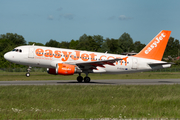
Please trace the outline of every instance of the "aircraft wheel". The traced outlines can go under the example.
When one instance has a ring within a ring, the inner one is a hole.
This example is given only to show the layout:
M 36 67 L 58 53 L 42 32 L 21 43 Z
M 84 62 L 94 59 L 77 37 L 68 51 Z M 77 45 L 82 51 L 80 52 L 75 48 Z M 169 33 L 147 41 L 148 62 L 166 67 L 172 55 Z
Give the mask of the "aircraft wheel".
M 83 81 L 83 77 L 82 76 L 78 76 L 77 79 L 78 82 L 82 82 Z
M 30 73 L 26 73 L 26 77 L 29 77 L 30 75 Z
M 85 83 L 89 83 L 91 79 L 89 78 L 91 77 L 85 77 L 84 80 Z

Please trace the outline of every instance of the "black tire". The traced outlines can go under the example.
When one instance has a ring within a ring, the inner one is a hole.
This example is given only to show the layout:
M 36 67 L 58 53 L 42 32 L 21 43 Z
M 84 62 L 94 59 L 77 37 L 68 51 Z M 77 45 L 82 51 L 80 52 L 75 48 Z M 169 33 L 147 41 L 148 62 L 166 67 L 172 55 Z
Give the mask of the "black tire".
M 82 76 L 78 76 L 77 79 L 77 80 L 80 84 L 83 80 L 83 77 Z
M 85 83 L 89 83 L 91 79 L 89 78 L 91 77 L 85 77 L 84 80 Z
M 30 75 L 30 73 L 26 73 L 26 77 L 29 77 Z

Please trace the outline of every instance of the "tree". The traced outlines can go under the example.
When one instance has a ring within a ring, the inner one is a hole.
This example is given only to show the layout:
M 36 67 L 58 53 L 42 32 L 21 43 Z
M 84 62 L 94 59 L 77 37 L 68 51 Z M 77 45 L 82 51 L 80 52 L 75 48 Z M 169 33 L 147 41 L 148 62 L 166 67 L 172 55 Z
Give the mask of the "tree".
M 132 46 L 133 44 L 133 40 L 128 33 L 123 33 L 119 39 L 118 38 L 118 43 L 119 47 L 124 51 L 122 52 L 129 52 L 133 50 Z
M 4 59 L 4 55 L 5 53 L 10 51 L 14 49 L 16 47 L 21 45 L 25 45 L 26 44 L 26 40 L 25 42 L 24 37 L 15 33 L 16 34 L 10 33 L 8 33 L 0 35 L 0 68 L 4 68 L 11 67 L 13 64 L 13 67 L 18 67 L 23 65 L 15 65 L 14 63 L 12 64 L 8 61 Z
M 109 53 L 114 53 L 115 54 L 122 53 L 121 47 L 120 49 L 118 45 L 118 40 L 116 39 L 112 39 L 106 38 L 106 40 L 109 50 L 110 50 Z
M 140 41 L 136 41 L 134 44 L 134 52 L 139 53 L 146 45 L 145 44 L 141 44 L 141 42 Z
M 95 47 L 94 45 L 95 49 L 94 47 L 95 51 L 100 51 L 101 48 L 104 40 L 103 38 L 104 37 L 99 35 L 95 35 L 91 38 L 93 38 L 95 42 Z
M 14 47 L 15 47 L 17 46 L 13 44 L 12 41 L 11 41 L 7 39 L 0 39 L 0 68 L 7 68 L 10 64 L 10 62 L 4 59 L 4 55 L 5 53 L 10 51 L 14 49 Z
M 179 42 L 180 41 L 176 39 L 175 42 L 173 37 L 170 37 L 166 47 L 165 54 L 164 52 L 164 57 L 169 57 L 167 56 L 176 57 L 178 56 L 178 50 L 180 47 Z
M 77 39 L 76 41 L 72 39 L 69 44 L 69 48 L 72 49 L 76 49 L 77 46 L 79 42 Z
M 69 46 L 69 42 L 63 41 L 61 43 L 60 42 L 58 47 L 61 48 L 67 48 L 68 50 Z
M 99 52 L 105 52 L 103 53 L 107 52 L 110 52 L 110 49 L 108 47 L 107 41 L 104 41 L 102 44 L 102 46 L 100 50 L 99 48 Z
M 48 42 L 46 42 L 45 46 L 54 47 L 59 47 L 59 42 L 58 42 L 55 40 L 52 39 Z
M 88 41 L 87 37 L 89 37 L 85 34 L 84 33 L 81 37 L 80 35 L 79 41 L 76 47 L 76 49 L 81 50 L 87 50 L 89 43 L 88 45 Z
M 0 37 L 0 39 L 4 39 L 9 40 L 14 44 L 17 46 L 21 45 L 25 45 L 26 43 L 26 41 L 25 41 L 23 36 L 19 35 L 16 33 L 15 34 L 11 33 L 5 33 L 7 34 L 2 34 Z

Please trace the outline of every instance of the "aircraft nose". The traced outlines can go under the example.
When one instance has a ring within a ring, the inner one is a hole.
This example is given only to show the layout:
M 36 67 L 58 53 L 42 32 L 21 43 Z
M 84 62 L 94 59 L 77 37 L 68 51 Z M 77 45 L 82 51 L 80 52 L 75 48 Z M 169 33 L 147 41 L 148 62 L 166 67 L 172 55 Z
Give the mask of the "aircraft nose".
M 4 57 L 6 60 L 10 60 L 10 54 L 9 53 L 5 53 L 4 56 Z

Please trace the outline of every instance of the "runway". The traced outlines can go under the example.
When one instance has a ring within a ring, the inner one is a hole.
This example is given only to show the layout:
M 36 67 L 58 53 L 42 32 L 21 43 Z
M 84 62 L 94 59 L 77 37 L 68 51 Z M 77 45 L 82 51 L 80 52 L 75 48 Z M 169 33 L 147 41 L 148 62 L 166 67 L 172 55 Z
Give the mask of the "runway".
M 157 85 L 168 84 L 166 85 L 180 84 L 180 79 L 113 79 L 109 80 L 91 80 L 91 82 L 89 83 L 79 83 L 75 80 L 54 80 L 38 81 L 0 81 L 0 86 L 18 85 Z

